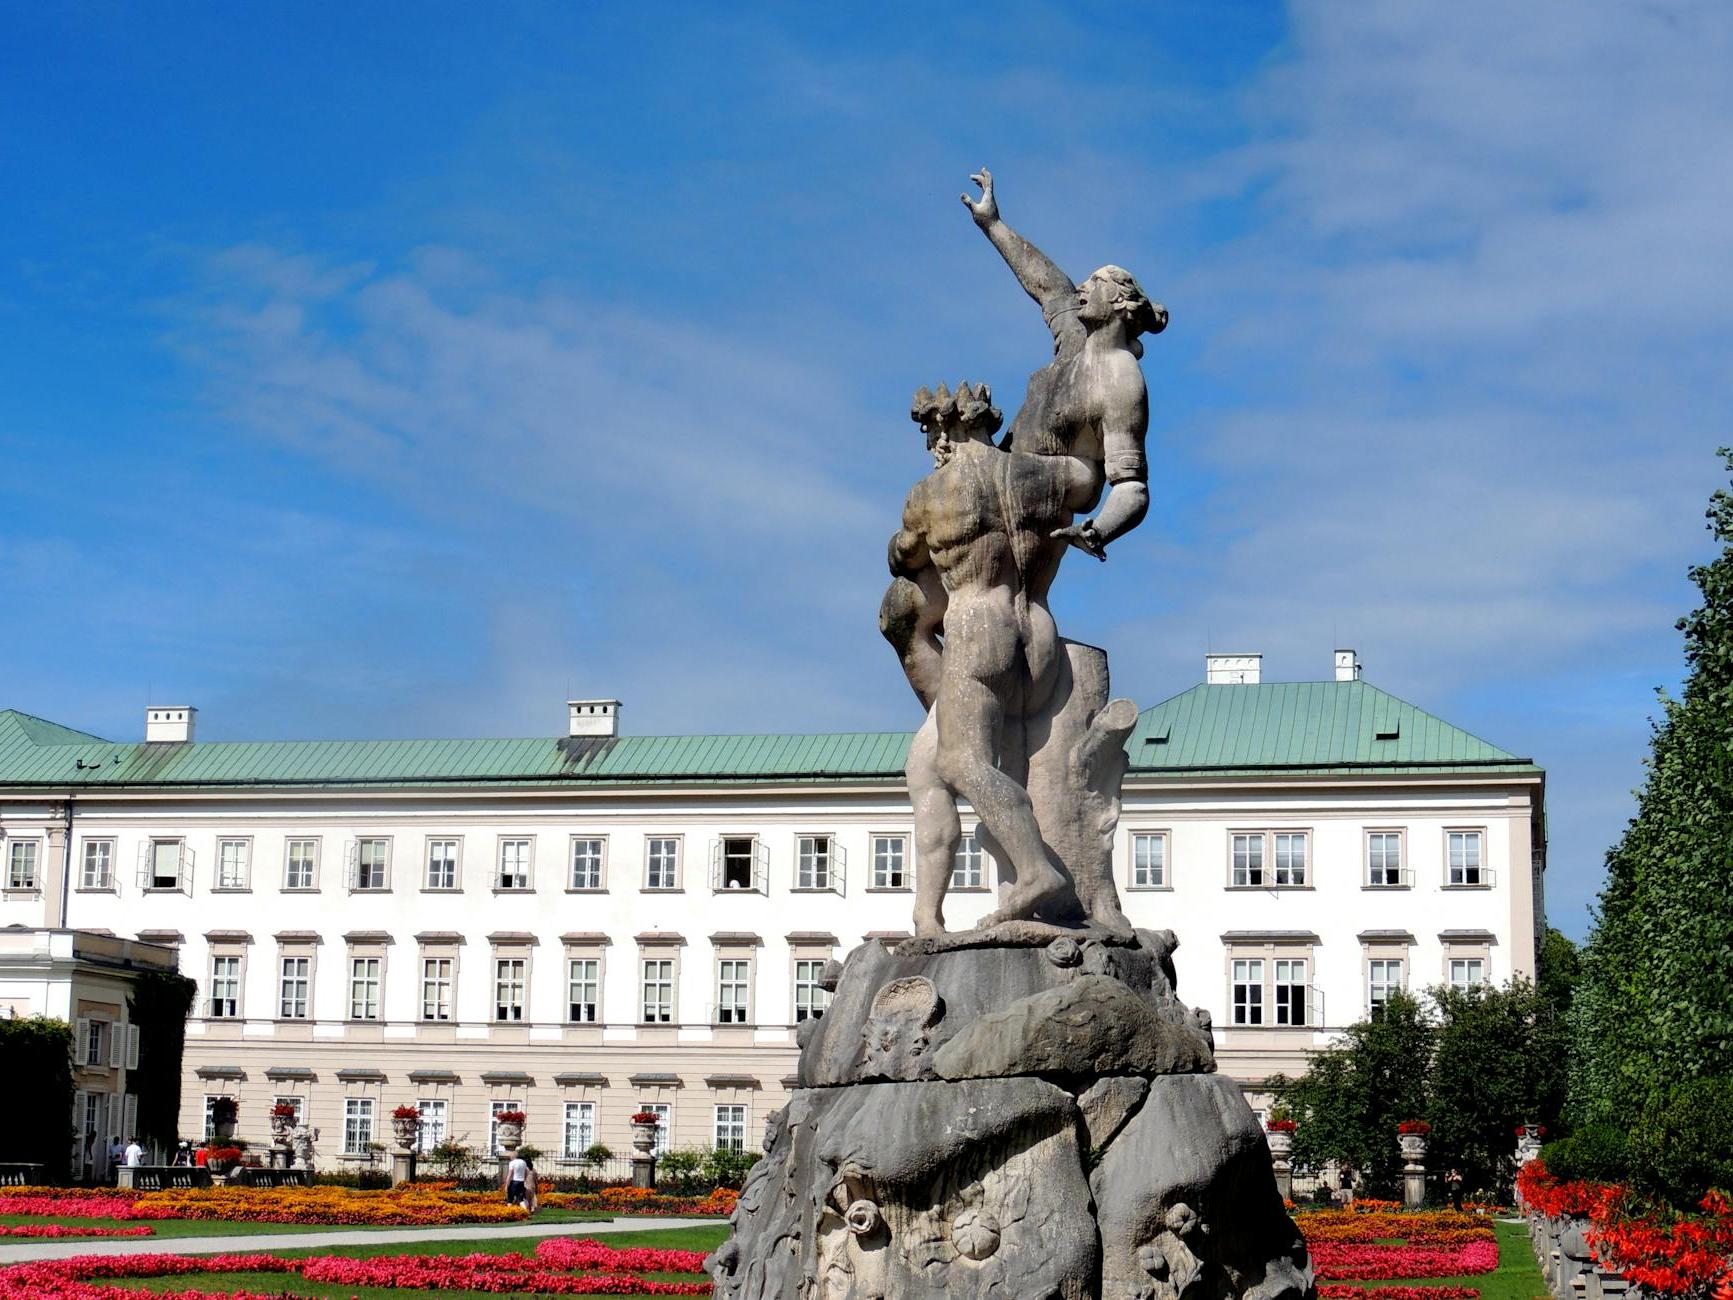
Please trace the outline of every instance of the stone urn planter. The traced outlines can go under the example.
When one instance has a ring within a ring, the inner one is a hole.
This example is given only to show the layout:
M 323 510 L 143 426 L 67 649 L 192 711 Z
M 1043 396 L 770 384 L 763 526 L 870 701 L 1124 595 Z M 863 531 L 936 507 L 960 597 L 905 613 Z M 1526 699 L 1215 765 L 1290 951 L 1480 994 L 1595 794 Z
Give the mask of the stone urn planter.
M 649 1155 L 654 1151 L 659 1127 L 658 1123 L 633 1121 L 631 1128 L 631 1139 L 634 1151 L 644 1155 Z
M 419 1117 L 393 1117 L 393 1130 L 397 1149 L 406 1152 L 416 1149 L 420 1126 Z M 519 1128 L 510 1145 L 515 1147 L 521 1140 L 521 1128 Z M 504 1143 L 506 1125 L 501 1125 L 502 1146 Z
M 1273 1160 L 1286 1161 L 1291 1158 L 1294 1138 L 1292 1130 L 1271 1129 L 1265 1134 Z
M 1431 1126 L 1424 1121 L 1415 1120 L 1402 1122 L 1398 1127 L 1398 1141 L 1404 1161 L 1404 1204 L 1411 1209 L 1421 1208 L 1425 1201 L 1425 1155 Z
M 522 1144 L 523 1126 L 519 1123 L 501 1122 L 498 1126 L 498 1141 L 502 1149 L 508 1152 L 514 1151 Z
M 1427 1136 L 1419 1133 L 1400 1133 L 1398 1137 L 1401 1153 L 1406 1163 L 1410 1165 L 1419 1165 L 1423 1164 L 1427 1148 Z

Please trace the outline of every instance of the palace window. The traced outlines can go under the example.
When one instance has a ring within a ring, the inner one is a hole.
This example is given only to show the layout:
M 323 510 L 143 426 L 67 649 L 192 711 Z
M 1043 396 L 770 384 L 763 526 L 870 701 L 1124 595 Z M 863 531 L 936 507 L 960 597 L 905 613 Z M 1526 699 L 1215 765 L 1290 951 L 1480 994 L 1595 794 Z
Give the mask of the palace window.
M 423 958 L 422 965 L 422 1009 L 421 1018 L 425 1021 L 447 1021 L 452 1018 L 454 977 L 454 960 L 449 957 Z
M 527 958 L 503 958 L 495 960 L 495 1020 L 499 1022 L 523 1022 L 526 1018 Z
M 737 1104 L 720 1104 L 715 1107 L 714 1132 L 714 1146 L 716 1150 L 740 1152 L 745 1151 L 746 1125 L 746 1106 Z
M 680 841 L 677 837 L 648 838 L 646 850 L 645 890 L 670 890 L 678 888 L 678 876 Z
M 209 1015 L 214 1018 L 233 1018 L 239 1015 L 241 979 L 241 958 L 237 956 L 214 956 L 211 960 Z
M 458 881 L 458 841 L 454 839 L 432 839 L 427 842 L 427 856 L 424 888 L 431 891 L 441 891 L 456 890 Z
M 1449 831 L 1448 837 L 1449 884 L 1453 886 L 1478 886 L 1488 883 L 1483 870 L 1482 853 L 1482 834 L 1478 831 Z
M 1167 884 L 1167 835 L 1163 833 L 1137 833 L 1132 836 L 1132 873 L 1131 884 L 1133 888 L 1165 888 Z
M 1308 960 L 1297 959 L 1276 959 L 1273 964 L 1275 1024 L 1287 1026 L 1305 1026 L 1308 1022 Z
M 574 890 L 599 891 L 602 887 L 603 860 L 605 841 L 600 838 L 574 838 L 572 842 L 572 854 L 570 888 Z
M 646 959 L 642 963 L 642 1018 L 644 1023 L 651 1024 L 672 1023 L 674 1006 L 674 962 L 670 959 Z
M 497 889 L 504 891 L 523 891 L 530 889 L 530 854 L 531 844 L 528 839 L 508 839 L 500 841 Z
M 226 890 L 244 890 L 250 886 L 250 857 L 251 841 L 244 839 L 224 839 L 219 841 L 216 888 Z
M 876 889 L 899 890 L 906 887 L 906 838 L 902 836 L 876 836 L 873 840 L 873 869 L 872 886 Z
M 1370 887 L 1400 887 L 1403 883 L 1402 834 L 1395 831 L 1368 832 L 1367 839 L 1368 871 L 1367 882 Z
M 310 839 L 294 839 L 288 841 L 284 883 L 285 890 L 309 890 L 315 888 L 318 841 Z
M 380 1013 L 382 959 L 375 957 L 355 957 L 351 961 L 350 1020 L 378 1020 Z
M 373 1141 L 374 1109 L 374 1099 L 350 1097 L 344 1100 L 343 1154 L 360 1155 L 367 1154 L 367 1145 Z
M 1307 885 L 1307 861 L 1308 837 L 1305 832 L 1278 832 L 1273 835 L 1274 847 L 1274 883 L 1278 886 L 1299 887 Z
M 562 1140 L 562 1158 L 568 1160 L 579 1160 L 595 1144 L 596 1122 L 596 1106 L 594 1102 L 584 1101 L 566 1101 L 564 1105 Z
M 983 852 L 975 832 L 971 832 L 961 839 L 954 858 L 950 886 L 954 889 L 978 889 L 983 887 Z
M 832 842 L 830 836 L 813 835 L 798 837 L 796 888 L 807 890 L 823 890 L 831 888 L 832 882 L 831 868 Z
M 647 1111 L 658 1116 L 660 1121 L 656 1130 L 652 1152 L 657 1155 L 666 1155 L 671 1146 L 672 1114 L 672 1107 L 669 1103 L 653 1102 L 641 1102 L 637 1109 L 641 1111 Z
M 15 890 L 33 890 L 38 888 L 37 866 L 38 862 L 38 842 L 33 840 L 14 840 L 9 845 L 8 858 L 7 888 Z
M 429 1154 L 445 1140 L 449 1129 L 449 1106 L 447 1100 L 440 1098 L 423 1098 L 415 1102 L 421 1113 L 420 1125 L 417 1135 L 417 1149 L 422 1154 Z
M 113 870 L 114 840 L 87 840 L 84 845 L 81 878 L 81 888 L 103 890 L 113 888 Z
M 568 960 L 568 1020 L 572 1023 L 593 1023 L 599 1019 L 599 992 L 600 960 L 591 958 L 578 958 Z
M 1231 985 L 1232 1023 L 1236 1025 L 1256 1026 L 1264 1024 L 1264 962 L 1260 959 L 1236 959 L 1231 962 Z
M 722 1024 L 744 1024 L 748 1022 L 751 966 L 749 959 L 724 959 L 718 962 L 717 1007 L 717 1023 Z
M 1264 864 L 1265 836 L 1261 833 L 1237 833 L 1232 836 L 1232 884 L 1236 887 L 1261 887 L 1265 885 Z
M 388 841 L 382 838 L 370 838 L 357 841 L 353 888 L 358 891 L 379 891 L 387 888 Z
M 826 961 L 821 960 L 802 959 L 794 962 L 794 1018 L 797 1023 L 822 1017 L 829 1004 L 830 994 L 823 987 L 821 982 Z
M 1462 991 L 1486 983 L 1485 962 L 1483 958 L 1451 958 L 1448 964 L 1448 979 L 1452 988 Z
M 281 1019 L 308 1019 L 310 1012 L 310 993 L 311 957 L 284 957 L 281 962 L 279 1013 Z
M 1391 995 L 1403 989 L 1403 960 L 1391 958 L 1368 959 L 1368 1008 L 1370 1017 L 1375 1019 L 1381 1015 Z

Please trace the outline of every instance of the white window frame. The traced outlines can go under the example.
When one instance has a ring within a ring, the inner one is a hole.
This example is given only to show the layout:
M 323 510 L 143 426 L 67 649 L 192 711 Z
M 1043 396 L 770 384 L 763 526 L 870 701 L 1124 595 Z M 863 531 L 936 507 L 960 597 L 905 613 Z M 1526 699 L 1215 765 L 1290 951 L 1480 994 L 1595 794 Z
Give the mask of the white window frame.
M 225 836 L 218 839 L 213 889 L 219 892 L 250 892 L 251 879 L 252 836 Z M 233 864 L 226 861 L 231 849 L 235 850 L 238 861 L 238 872 L 225 879 L 225 869 Z
M 391 886 L 391 873 L 392 839 L 388 836 L 369 835 L 357 838 L 354 843 L 349 886 L 352 893 L 389 893 Z M 370 856 L 369 846 L 379 846 L 377 862 L 368 861 Z M 378 868 L 378 883 L 370 883 L 374 878 L 371 868 Z
M 568 892 L 605 892 L 608 836 L 572 835 L 569 840 L 568 863 Z
M 683 863 L 683 837 L 676 835 L 646 836 L 644 871 L 642 889 L 646 892 L 667 892 L 679 890 Z
M 241 1019 L 244 963 L 242 954 L 226 952 L 211 953 L 207 1015 L 211 1019 Z
M 599 956 L 581 954 L 566 956 L 567 1024 L 593 1024 L 600 1023 L 602 960 Z M 585 990 L 588 994 L 587 1000 L 579 995 Z
M 385 969 L 385 959 L 381 953 L 350 953 L 349 964 L 348 1019 L 353 1022 L 377 1023 L 383 1018 L 383 1004 Z
M 589 1100 L 565 1100 L 562 1109 L 562 1159 L 569 1161 L 580 1160 L 586 1151 L 596 1144 L 597 1118 L 597 1103 Z
M 37 838 L 14 838 L 6 841 L 6 874 L 4 888 L 9 891 L 24 893 L 40 891 L 41 886 L 42 840 Z
M 677 959 L 672 955 L 659 953 L 640 957 L 640 999 L 640 1025 L 660 1025 L 676 1023 L 676 1001 L 678 974 Z
M 141 885 L 145 892 L 163 893 L 180 892 L 190 884 L 192 856 L 184 837 L 152 836 L 143 843 L 142 847 L 146 855 L 146 870 L 141 875 Z M 158 871 L 159 847 L 173 846 L 175 851 L 175 875 L 172 884 L 158 884 L 163 878 Z
M 462 837 L 450 835 L 427 836 L 424 845 L 422 891 L 445 893 L 461 891 L 461 879 Z M 449 883 L 440 883 L 447 868 L 449 869 Z M 436 880 L 435 871 L 436 862 L 442 874 Z M 443 851 L 449 846 L 449 856 Z M 436 849 L 440 855 L 435 857 Z
M 1445 887 L 1450 888 L 1469 889 L 1486 888 L 1491 885 L 1491 874 L 1486 862 L 1488 837 L 1484 827 L 1452 827 L 1445 830 Z M 1470 864 L 1464 851 L 1462 866 L 1456 863 L 1455 841 L 1462 836 L 1465 850 L 1471 840 L 1475 847 L 1474 862 Z
M 94 892 L 113 892 L 115 888 L 114 864 L 117 846 L 114 838 L 94 838 L 83 840 L 80 862 L 80 890 Z M 100 868 L 93 879 L 92 873 L 93 864 Z
M 448 1136 L 450 1127 L 450 1101 L 443 1097 L 426 1097 L 417 1099 L 416 1106 L 421 1111 L 420 1124 L 417 1134 L 417 1151 L 423 1155 L 429 1155 Z
M 1411 876 L 1407 859 L 1406 836 L 1404 830 L 1387 828 L 1368 828 L 1365 833 L 1365 873 L 1363 877 L 1364 887 L 1370 889 L 1398 889 L 1411 887 Z M 1390 861 L 1390 846 L 1394 843 L 1396 860 L 1393 865 Z
M 1269 889 L 1271 879 L 1268 858 L 1267 832 L 1239 830 L 1230 832 L 1229 845 L 1230 887 L 1238 889 Z
M 450 1023 L 455 1017 L 455 987 L 457 962 L 455 956 L 445 953 L 425 953 L 421 954 L 421 1009 L 420 1020 L 424 1023 Z
M 872 837 L 872 860 L 870 889 L 876 891 L 907 891 L 910 887 L 910 874 L 908 868 L 909 835 L 894 833 L 875 833 Z
M 503 955 L 496 952 L 493 958 L 493 1007 L 492 1023 L 501 1024 L 529 1023 L 528 1009 L 530 964 L 528 955 L 507 954 Z
M 1309 956 L 1277 956 L 1271 962 L 1272 997 L 1270 1002 L 1274 1025 L 1279 1028 L 1302 1028 L 1311 1026 L 1313 994 L 1311 961 Z
M 754 962 L 748 954 L 727 954 L 716 960 L 716 1024 L 721 1025 L 746 1025 L 752 1023 L 751 1012 Z
M 801 955 L 795 957 L 793 963 L 793 1019 L 797 1024 L 809 1019 L 821 1019 L 828 1009 L 831 995 L 822 985 L 823 973 L 829 959 Z
M 839 849 L 835 836 L 827 833 L 814 832 L 801 834 L 796 837 L 796 867 L 793 888 L 796 892 L 828 892 L 836 889 L 836 860 Z
M 1135 829 L 1130 832 L 1130 870 L 1127 887 L 1134 890 L 1163 890 L 1171 888 L 1169 876 L 1169 855 L 1171 836 L 1167 830 Z M 1144 851 L 1146 846 L 1156 846 L 1153 863 Z
M 1488 961 L 1483 955 L 1468 956 L 1451 956 L 1446 959 L 1446 976 L 1449 986 L 1458 991 L 1466 991 L 1471 988 L 1488 983 Z M 1460 967 L 1463 978 L 1458 979 L 1459 971 Z
M 285 842 L 283 892 L 316 892 L 319 887 L 319 871 L 321 852 L 321 839 L 317 836 L 291 836 Z M 298 878 L 294 873 L 298 860 L 306 867 L 306 880 L 297 884 Z M 298 859 L 297 846 L 309 846 L 309 852 Z
M 79 1049 L 83 1054 L 81 1064 L 88 1068 L 103 1068 L 106 1063 L 105 1048 L 110 1040 L 109 1036 L 112 1032 L 112 1023 L 97 1017 L 82 1021 L 83 1032 L 80 1036 Z
M 729 834 L 720 836 L 712 843 L 711 886 L 713 892 L 734 894 L 751 892 L 768 893 L 769 851 L 756 834 Z M 729 845 L 746 845 L 744 854 L 729 853 Z M 743 860 L 746 867 L 744 880 L 736 870 Z
M 1259 1028 L 1269 1023 L 1265 1016 L 1265 957 L 1230 957 L 1229 989 L 1230 1021 L 1233 1028 Z
M 1407 957 L 1369 956 L 1366 961 L 1367 1018 L 1376 1016 L 1392 992 L 1406 991 L 1407 969 Z M 1392 973 L 1390 967 L 1394 967 L 1395 982 L 1391 983 L 1387 977 Z M 1376 996 L 1381 989 L 1384 996 Z
M 311 1020 L 313 1016 L 313 980 L 314 956 L 308 953 L 286 953 L 278 955 L 277 1020 Z M 301 963 L 300 969 L 291 971 L 290 963 Z M 298 997 L 292 991 L 298 987 Z
M 500 836 L 496 846 L 494 881 L 494 893 L 534 893 L 535 836 L 525 835 Z M 507 873 L 507 853 L 511 847 L 522 848 L 521 862 L 509 877 Z
M 961 836 L 953 859 L 948 889 L 958 891 L 979 891 L 987 888 L 985 870 L 986 854 L 978 839 L 978 825 Z
M 1312 883 L 1309 873 L 1311 837 L 1309 831 L 1302 829 L 1283 829 L 1270 832 L 1271 848 L 1272 884 L 1274 888 L 1308 888 Z M 1296 845 L 1298 850 L 1297 861 L 1295 855 Z
M 348 1156 L 364 1156 L 370 1154 L 366 1148 L 374 1139 L 376 1112 L 375 1100 L 370 1097 L 351 1097 L 344 1097 L 342 1154 Z
M 713 1145 L 716 1150 L 743 1152 L 746 1148 L 746 1132 L 749 1121 L 748 1106 L 738 1103 L 716 1103 L 714 1107 L 713 1136 Z

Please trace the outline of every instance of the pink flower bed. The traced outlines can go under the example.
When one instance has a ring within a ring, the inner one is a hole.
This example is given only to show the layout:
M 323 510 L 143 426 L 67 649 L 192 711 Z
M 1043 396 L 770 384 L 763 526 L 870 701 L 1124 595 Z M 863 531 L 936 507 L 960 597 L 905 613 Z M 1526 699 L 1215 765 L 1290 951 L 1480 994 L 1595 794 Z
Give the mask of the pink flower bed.
M 0 1267 L 0 1300 L 137 1300 L 137 1291 L 103 1285 L 104 1280 L 257 1272 L 297 1273 L 311 1281 L 340 1285 L 419 1290 L 461 1290 L 494 1293 L 706 1295 L 712 1291 L 709 1281 L 658 1281 L 640 1275 L 647 1272 L 696 1272 L 704 1256 L 699 1252 L 640 1248 L 612 1249 L 595 1240 L 551 1239 L 540 1244 L 535 1254 L 474 1254 L 463 1256 L 400 1256 L 357 1259 L 329 1256 L 290 1259 L 264 1254 L 86 1256 Z M 173 1300 L 203 1300 L 209 1293 L 188 1290 L 155 1293 Z
M 1403 1286 L 1361 1287 L 1345 1285 L 1319 1285 L 1316 1292 L 1320 1300 L 1478 1300 L 1480 1293 L 1477 1288 L 1457 1286 Z
M 112 1195 L 72 1195 L 27 1193 L 9 1195 L 0 1193 L 0 1215 L 19 1215 L 129 1219 L 142 1216 L 136 1214 L 134 1198 Z
M 1316 1274 L 1321 1279 L 1344 1280 L 1367 1280 L 1470 1275 L 1493 1271 L 1499 1262 L 1496 1242 L 1478 1240 L 1459 1245 L 1381 1245 L 1357 1243 L 1321 1242 L 1307 1246 Z
M 138 1237 L 155 1235 L 155 1229 L 148 1226 L 122 1227 L 76 1226 L 53 1224 L 24 1224 L 20 1225 L 0 1225 L 0 1236 L 39 1238 L 90 1237 Z

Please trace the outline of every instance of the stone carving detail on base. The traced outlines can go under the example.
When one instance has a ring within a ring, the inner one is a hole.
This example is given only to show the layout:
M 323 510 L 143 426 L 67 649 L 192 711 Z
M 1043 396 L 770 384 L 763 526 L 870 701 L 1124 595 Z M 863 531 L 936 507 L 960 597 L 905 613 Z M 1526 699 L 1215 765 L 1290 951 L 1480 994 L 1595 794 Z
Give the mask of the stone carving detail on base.
M 744 1187 L 729 1241 L 708 1261 L 719 1296 L 732 1300 L 883 1300 L 950 1297 L 1086 1300 L 1104 1296 L 1170 1300 L 1303 1300 L 1312 1290 L 1304 1249 L 1276 1191 L 1262 1129 L 1233 1083 L 1216 1075 L 1208 1023 L 1175 997 L 1171 973 L 1172 934 L 1047 939 L 1023 929 L 999 943 L 867 943 L 849 954 L 829 1013 L 804 1025 L 800 1086 L 767 1126 L 765 1153 Z

